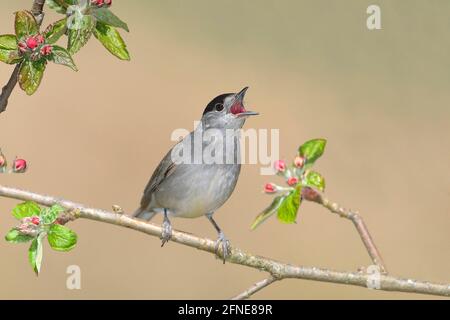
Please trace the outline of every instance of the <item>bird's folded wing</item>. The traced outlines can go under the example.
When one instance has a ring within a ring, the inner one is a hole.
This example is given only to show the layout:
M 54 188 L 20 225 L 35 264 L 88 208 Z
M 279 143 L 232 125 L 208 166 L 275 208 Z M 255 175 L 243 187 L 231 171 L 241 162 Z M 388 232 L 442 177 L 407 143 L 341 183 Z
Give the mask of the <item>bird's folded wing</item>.
M 145 209 L 148 207 L 151 201 L 152 195 L 164 181 L 164 180 L 174 172 L 177 166 L 172 160 L 171 154 L 172 150 L 170 150 L 163 159 L 155 170 L 146 187 L 141 202 L 141 208 Z

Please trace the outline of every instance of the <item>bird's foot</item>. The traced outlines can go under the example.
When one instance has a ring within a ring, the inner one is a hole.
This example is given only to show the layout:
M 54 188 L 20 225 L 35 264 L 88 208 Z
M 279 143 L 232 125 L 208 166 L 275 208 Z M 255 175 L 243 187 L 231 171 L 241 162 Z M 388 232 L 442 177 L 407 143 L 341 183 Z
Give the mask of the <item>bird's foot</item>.
M 215 253 L 218 258 L 222 258 L 224 265 L 226 260 L 230 255 L 231 253 L 231 247 L 230 242 L 226 237 L 223 232 L 220 232 L 215 244 Z M 220 247 L 222 250 L 221 249 L 222 253 L 220 256 Z
M 163 247 L 172 237 L 172 227 L 170 221 L 167 219 L 165 219 L 162 225 L 162 231 L 161 238 L 160 238 L 162 241 L 161 247 Z

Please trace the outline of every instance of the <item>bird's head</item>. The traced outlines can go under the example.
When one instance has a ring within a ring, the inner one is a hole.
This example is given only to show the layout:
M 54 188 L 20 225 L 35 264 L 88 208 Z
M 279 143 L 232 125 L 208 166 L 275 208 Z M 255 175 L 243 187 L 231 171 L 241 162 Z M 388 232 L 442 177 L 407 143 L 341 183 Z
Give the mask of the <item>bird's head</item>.
M 247 111 L 244 106 L 244 98 L 248 88 L 248 86 L 238 93 L 231 93 L 219 95 L 208 104 L 203 114 L 202 119 L 203 126 L 206 128 L 229 129 L 237 129 L 242 128 L 246 119 L 250 116 L 258 115 L 258 113 L 251 111 Z

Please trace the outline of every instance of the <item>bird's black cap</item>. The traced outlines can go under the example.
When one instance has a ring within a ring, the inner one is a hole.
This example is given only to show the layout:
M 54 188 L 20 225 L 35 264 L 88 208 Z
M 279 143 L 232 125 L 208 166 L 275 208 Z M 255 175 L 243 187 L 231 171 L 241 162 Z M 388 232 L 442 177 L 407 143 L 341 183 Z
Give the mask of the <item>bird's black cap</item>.
M 224 104 L 225 99 L 229 96 L 234 94 L 230 93 L 226 93 L 228 94 L 223 94 L 218 96 L 215 98 L 209 103 L 204 111 L 203 115 L 204 115 L 210 112 L 215 111 L 216 105 L 220 104 Z

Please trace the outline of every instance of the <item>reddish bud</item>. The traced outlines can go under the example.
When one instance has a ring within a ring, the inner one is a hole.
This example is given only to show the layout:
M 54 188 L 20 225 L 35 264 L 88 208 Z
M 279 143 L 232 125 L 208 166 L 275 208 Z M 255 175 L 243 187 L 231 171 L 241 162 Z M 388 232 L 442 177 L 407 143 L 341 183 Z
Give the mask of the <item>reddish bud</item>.
M 111 6 L 112 4 L 112 0 L 104 0 L 104 4 L 107 6 Z
M 21 223 L 23 224 L 27 224 L 31 223 L 32 219 L 31 217 L 26 217 L 22 219 L 21 218 Z
M 21 53 L 25 53 L 28 49 L 28 47 L 26 43 L 24 42 L 19 42 L 18 45 L 19 50 Z
M 51 54 L 53 50 L 53 47 L 50 45 L 46 45 L 41 48 L 40 52 L 43 56 L 47 56 Z
M 0 173 L 4 171 L 4 170 L 7 166 L 7 161 L 5 157 L 1 151 L 0 149 Z
M 40 218 L 36 216 L 34 216 L 33 218 L 32 216 L 31 223 L 35 225 L 39 225 L 40 223 Z
M 25 173 L 27 169 L 27 164 L 26 160 L 22 159 L 18 159 L 16 158 L 13 164 L 13 169 L 14 173 Z
M 292 177 L 290 178 L 289 178 L 287 182 L 289 186 L 293 186 L 297 184 L 299 181 L 300 180 L 296 177 Z
M 38 44 L 40 45 L 44 43 L 45 41 L 45 39 L 43 35 L 39 34 L 40 35 L 35 36 L 35 38 Z
M 294 165 L 298 168 L 303 168 L 303 167 L 305 163 L 305 158 L 300 156 L 297 156 L 294 160 Z
M 284 172 L 286 169 L 286 163 L 282 160 L 277 160 L 276 162 L 275 160 L 274 166 L 276 171 L 279 172 Z
M 26 40 L 26 44 L 29 49 L 33 50 L 38 46 L 38 42 L 36 38 L 35 37 L 31 37 Z
M 275 193 L 277 191 L 277 187 L 273 184 L 271 183 L 269 183 L 265 185 L 264 190 L 267 193 Z
M 104 5 L 105 4 L 105 0 L 92 0 L 91 3 L 93 5 L 100 7 Z

